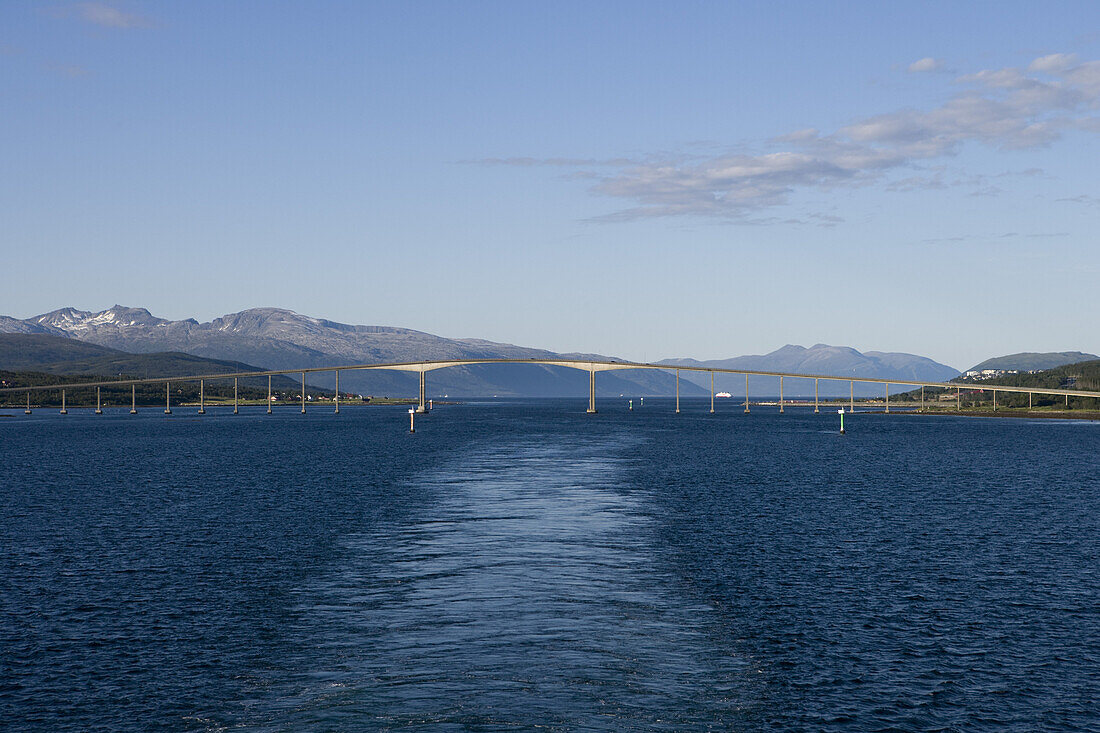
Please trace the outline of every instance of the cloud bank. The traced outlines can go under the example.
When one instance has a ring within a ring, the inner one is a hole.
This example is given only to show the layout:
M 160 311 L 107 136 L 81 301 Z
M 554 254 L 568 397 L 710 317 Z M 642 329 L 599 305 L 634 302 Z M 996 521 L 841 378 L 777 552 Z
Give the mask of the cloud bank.
M 976 143 L 1004 150 L 1020 150 L 1048 146 L 1070 130 L 1100 131 L 1100 61 L 1081 62 L 1073 55 L 1055 54 L 1035 59 L 1025 68 L 1008 67 L 959 76 L 955 83 L 962 89 L 940 106 L 928 110 L 904 109 L 859 120 L 827 134 L 813 128 L 796 131 L 768 141 L 772 151 L 755 154 L 732 153 L 707 156 L 675 156 L 629 161 L 614 160 L 587 167 L 581 161 L 516 159 L 485 161 L 513 165 L 570 165 L 594 180 L 593 192 L 629 202 L 630 206 L 603 218 L 616 221 L 653 217 L 690 216 L 742 221 L 768 208 L 788 203 L 793 192 L 868 184 L 904 167 L 918 167 L 932 160 L 957 154 L 965 144 Z M 933 71 L 941 63 L 928 57 L 909 66 L 912 71 Z M 895 182 L 899 190 L 920 187 L 922 176 Z M 942 179 L 924 177 L 931 187 L 941 185 Z

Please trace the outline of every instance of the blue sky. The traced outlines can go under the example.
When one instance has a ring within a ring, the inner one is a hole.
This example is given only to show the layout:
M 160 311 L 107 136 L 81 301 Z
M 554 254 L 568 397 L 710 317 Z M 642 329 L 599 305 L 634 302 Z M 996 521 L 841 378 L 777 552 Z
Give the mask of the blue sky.
M 651 360 L 675 356 L 717 358 L 818 342 L 919 353 L 962 369 L 992 355 L 1028 350 L 1100 350 L 1099 316 L 1100 5 L 1093 3 L 364 3 L 49 2 L 0 4 L 0 238 L 6 269 L 0 312 L 22 318 L 67 305 L 96 310 L 118 303 L 147 307 L 160 317 L 209 319 L 245 308 L 272 305 L 345 322 L 406 326 L 436 333 Z

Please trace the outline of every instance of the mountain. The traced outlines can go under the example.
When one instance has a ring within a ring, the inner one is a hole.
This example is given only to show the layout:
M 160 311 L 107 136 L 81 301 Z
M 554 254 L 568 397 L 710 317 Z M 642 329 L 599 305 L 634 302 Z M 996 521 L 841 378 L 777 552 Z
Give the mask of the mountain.
M 1006 370 L 1033 371 L 1053 369 L 1064 365 L 1087 361 L 1100 359 L 1100 356 L 1076 351 L 1066 352 L 1025 352 L 988 359 L 973 367 L 967 371 L 998 370 Z
M 5 317 L 0 322 L 0 331 L 56 335 L 128 352 L 182 352 L 210 359 L 246 362 L 269 370 L 422 360 L 487 358 L 607 358 L 596 355 L 564 354 L 477 339 L 450 339 L 410 329 L 380 326 L 351 325 L 301 315 L 285 309 L 257 308 L 230 314 L 203 324 L 194 319 L 174 321 L 156 317 L 145 309 L 116 305 L 99 313 L 65 308 L 24 320 Z M 441 370 L 427 375 L 430 395 L 581 396 L 587 393 L 587 374 L 573 369 L 545 366 L 479 365 Z M 601 373 L 597 379 L 598 394 L 668 395 L 675 389 L 671 374 L 648 371 Z M 366 394 L 389 395 L 416 394 L 416 376 L 407 372 L 342 372 L 340 388 Z M 310 380 L 321 386 L 331 387 L 331 375 L 318 375 Z M 703 394 L 703 390 L 688 384 L 682 394 Z
M 958 370 L 924 357 L 903 353 L 870 351 L 862 353 L 850 347 L 817 344 L 809 348 L 790 344 L 765 355 L 750 355 L 716 360 L 666 359 L 661 364 L 767 371 L 795 372 L 858 378 L 864 377 L 935 382 L 943 382 L 959 375 Z M 743 376 L 718 374 L 715 378 L 716 390 L 729 392 L 735 395 L 744 395 L 745 381 Z M 765 396 L 778 394 L 778 380 L 772 377 L 749 377 L 750 394 Z M 786 380 L 785 391 L 787 395 L 813 395 L 813 384 L 806 380 Z M 850 393 L 847 383 L 820 382 L 821 396 L 845 396 Z M 709 388 L 709 374 L 682 372 L 682 378 Z M 855 385 L 856 395 L 877 395 L 882 393 L 881 388 L 870 385 Z
M 177 352 L 134 354 L 65 337 L 46 334 L 16 333 L 0 333 L 0 370 L 12 372 L 37 372 L 59 375 L 69 374 L 94 375 L 111 378 L 121 374 L 135 378 L 147 378 L 254 371 L 262 371 L 259 367 L 242 362 L 210 359 Z M 277 388 L 286 389 L 295 387 L 298 383 L 290 377 L 275 377 L 272 385 Z M 266 386 L 266 378 L 242 380 L 241 385 Z

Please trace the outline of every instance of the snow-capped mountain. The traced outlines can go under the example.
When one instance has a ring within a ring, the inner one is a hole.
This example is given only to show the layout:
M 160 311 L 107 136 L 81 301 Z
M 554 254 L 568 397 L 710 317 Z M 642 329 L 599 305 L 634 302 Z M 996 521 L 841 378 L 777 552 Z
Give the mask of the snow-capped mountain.
M 155 316 L 145 309 L 118 305 L 96 312 L 64 308 L 23 320 L 8 318 L 0 319 L 0 332 L 56 334 L 129 352 L 143 353 L 177 351 L 214 359 L 241 361 L 271 369 L 454 358 L 536 358 L 577 356 L 476 339 L 450 339 L 406 328 L 346 324 L 312 317 L 277 308 L 256 308 L 223 316 L 203 324 L 194 319 L 172 321 Z M 505 364 L 453 368 L 434 373 L 431 378 L 432 393 L 479 395 L 584 395 L 588 377 L 577 370 L 552 367 L 511 367 Z M 674 388 L 672 376 L 655 372 L 602 374 L 598 384 L 601 394 L 669 394 Z M 340 385 L 379 394 L 407 392 L 415 376 L 382 372 L 346 372 Z

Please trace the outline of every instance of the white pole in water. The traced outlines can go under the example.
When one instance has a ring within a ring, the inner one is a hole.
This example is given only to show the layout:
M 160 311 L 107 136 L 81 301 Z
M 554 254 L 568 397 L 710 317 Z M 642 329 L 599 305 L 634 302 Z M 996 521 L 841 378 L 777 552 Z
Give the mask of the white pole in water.
M 301 414 L 306 414 L 306 405 L 305 407 L 306 399 L 305 373 L 303 370 L 301 373 Z
M 199 407 L 198 414 L 202 415 L 205 414 L 204 403 L 204 380 L 200 379 L 200 403 Z
M 409 409 L 410 423 L 410 433 L 415 433 L 415 415 L 416 411 L 413 407 Z
M 750 412 L 749 401 L 749 376 L 747 373 L 745 376 L 745 404 L 744 411 L 746 414 Z
M 675 373 L 676 375 L 676 408 L 675 410 L 676 414 L 680 414 L 680 371 L 678 368 Z
M 335 409 L 334 414 L 339 414 L 339 370 L 335 370 L 335 395 L 334 399 L 335 405 Z
M 95 412 L 96 415 L 101 415 L 102 413 L 100 395 L 100 387 L 98 386 L 96 387 L 97 395 L 97 404 Z M 29 391 L 28 393 L 28 412 L 29 410 Z
M 268 375 L 267 396 L 267 414 L 272 414 L 271 385 L 272 387 L 271 376 L 272 375 Z
M 132 384 L 132 405 L 131 409 L 130 414 L 137 414 L 136 405 L 136 385 Z
M 234 409 L 233 414 L 235 415 L 239 414 L 238 397 L 238 378 L 234 377 Z
M 164 413 L 165 415 L 171 414 L 170 403 L 170 382 L 166 381 L 166 407 Z
M 840 415 L 840 434 L 845 434 L 844 419 L 845 411 L 843 407 L 838 410 L 838 414 Z
M 27 395 L 27 405 L 25 410 L 25 414 L 28 415 L 32 414 L 31 409 L 30 391 L 28 388 Z
M 714 406 L 714 373 L 715 372 L 711 371 L 710 376 L 711 381 L 710 390 L 710 412 L 712 415 L 715 411 Z
M 67 414 L 66 403 L 66 393 L 64 389 L 61 390 L 62 403 L 60 413 L 61 415 Z
M 629 411 L 633 411 L 633 408 L 632 399 L 630 400 L 628 400 Z

